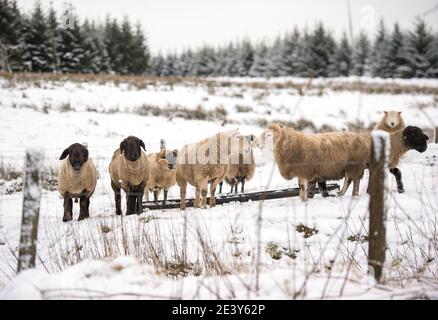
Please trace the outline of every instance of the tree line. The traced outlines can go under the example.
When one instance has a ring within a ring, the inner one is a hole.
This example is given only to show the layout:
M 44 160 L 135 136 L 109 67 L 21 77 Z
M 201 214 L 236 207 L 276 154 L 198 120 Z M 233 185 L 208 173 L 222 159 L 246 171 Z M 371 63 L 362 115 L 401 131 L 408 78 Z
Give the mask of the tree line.
M 438 35 L 431 30 L 422 19 L 417 18 L 413 25 L 412 30 L 402 30 L 397 23 L 389 30 L 381 19 L 375 38 L 370 36 L 363 32 L 354 39 L 349 39 L 345 32 L 339 41 L 335 39 L 322 23 L 318 23 L 312 31 L 296 29 L 278 37 L 270 45 L 264 41 L 254 44 L 247 40 L 231 43 L 221 47 L 204 46 L 196 50 L 188 49 L 179 54 L 156 55 L 152 58 L 150 64 L 150 73 L 160 76 L 225 76 L 256 77 L 294 76 L 307 77 L 328 77 L 356 75 L 389 78 L 438 78 Z
M 415 20 L 411 30 L 402 30 L 397 23 L 388 28 L 382 19 L 375 35 L 369 35 L 363 32 L 353 39 L 344 34 L 340 39 L 336 39 L 321 22 L 311 30 L 297 28 L 271 41 L 252 42 L 247 39 L 231 42 L 221 46 L 213 46 L 205 45 L 196 49 L 186 49 L 179 53 L 157 54 L 152 57 L 140 24 L 133 26 L 127 17 L 120 21 L 107 17 L 106 21 L 100 24 L 87 19 L 80 23 L 79 17 L 69 10 L 69 25 L 65 26 L 65 13 L 58 15 L 52 7 L 45 13 L 38 0 L 30 14 L 21 13 L 15 0 L 0 0 L 0 70 L 15 71 L 81 73 L 150 74 L 158 76 L 225 76 L 258 77 L 293 76 L 308 77 L 325 77 L 363 75 L 386 78 L 438 78 L 438 35 L 420 17 Z
M 21 13 L 15 0 L 0 0 L 0 68 L 6 71 L 21 72 L 101 73 L 132 74 L 146 74 L 150 55 L 140 23 L 133 26 L 127 17 L 121 22 L 107 17 L 105 23 L 101 24 L 85 19 L 82 24 L 72 8 L 67 9 L 60 16 L 52 7 L 45 13 L 39 1 L 35 2 L 33 11 L 29 14 Z

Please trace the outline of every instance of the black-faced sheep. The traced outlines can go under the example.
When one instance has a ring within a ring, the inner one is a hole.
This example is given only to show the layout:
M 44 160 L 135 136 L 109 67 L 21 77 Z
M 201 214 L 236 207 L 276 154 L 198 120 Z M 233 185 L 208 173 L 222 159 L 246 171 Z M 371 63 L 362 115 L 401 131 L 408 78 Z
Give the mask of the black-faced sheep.
M 89 210 L 90 198 L 96 189 L 97 179 L 96 169 L 90 157 L 89 159 L 89 152 L 87 148 L 79 143 L 75 143 L 66 148 L 60 157 L 61 163 L 58 173 L 58 189 L 64 200 L 64 210 L 63 221 L 66 222 L 72 220 L 73 216 L 72 211 L 73 203 L 72 199 L 74 198 L 76 203 L 79 198 L 80 200 L 80 212 L 78 220 L 82 220 L 89 217 Z
M 114 152 L 109 168 L 112 188 L 115 194 L 115 206 L 117 215 L 121 215 L 121 188 L 126 192 L 127 200 L 127 215 L 142 213 L 142 199 L 144 194 L 144 190 L 149 177 L 149 163 L 146 155 L 142 150 L 146 150 L 144 142 L 140 139 L 133 136 L 129 136 L 120 143 L 120 148 Z

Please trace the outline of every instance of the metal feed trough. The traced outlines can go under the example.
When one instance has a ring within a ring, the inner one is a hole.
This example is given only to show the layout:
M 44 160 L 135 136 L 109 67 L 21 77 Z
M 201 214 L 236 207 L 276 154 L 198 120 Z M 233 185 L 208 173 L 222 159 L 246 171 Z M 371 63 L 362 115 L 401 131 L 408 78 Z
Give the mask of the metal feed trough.
M 237 194 L 225 194 L 227 195 L 219 194 L 216 197 L 216 204 L 219 205 L 227 203 L 236 202 L 244 202 L 253 201 L 270 200 L 291 197 L 295 197 L 299 195 L 299 188 L 287 188 L 289 189 L 274 190 L 253 192 L 249 193 Z M 180 204 L 180 199 L 169 199 L 164 205 L 161 200 L 157 203 L 153 201 L 147 201 L 143 203 L 143 209 L 155 210 L 170 209 L 179 208 Z M 340 186 L 337 184 L 327 184 L 327 191 L 335 190 L 339 190 Z M 194 199 L 186 199 L 186 207 L 194 207 Z M 315 187 L 315 194 L 319 193 L 319 189 Z M 209 196 L 207 199 L 207 205 L 209 202 Z

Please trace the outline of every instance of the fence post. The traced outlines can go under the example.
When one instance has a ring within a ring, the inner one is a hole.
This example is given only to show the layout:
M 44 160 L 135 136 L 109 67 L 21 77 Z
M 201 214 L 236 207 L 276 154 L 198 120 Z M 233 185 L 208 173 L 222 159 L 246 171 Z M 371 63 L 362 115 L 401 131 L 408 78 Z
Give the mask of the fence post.
M 438 143 L 438 127 L 436 127 L 435 130 L 435 134 L 434 135 L 435 137 L 434 142 L 437 143 Z
M 371 156 L 369 170 L 370 175 L 369 180 L 370 199 L 369 206 L 370 215 L 369 220 L 369 244 L 368 257 L 369 273 L 375 277 L 376 281 L 380 281 L 382 275 L 382 271 L 385 259 L 386 247 L 386 230 L 385 223 L 387 210 L 386 205 L 386 190 L 385 186 L 387 177 L 386 176 L 388 171 L 387 162 L 390 144 L 388 133 L 381 131 L 372 131 L 372 141 Z
M 35 267 L 36 247 L 37 236 L 40 206 L 41 191 L 40 178 L 40 169 L 42 168 L 44 156 L 42 150 L 30 149 L 26 151 L 25 160 L 23 190 L 23 200 L 22 219 L 19 249 L 18 265 L 17 272 L 18 272 Z

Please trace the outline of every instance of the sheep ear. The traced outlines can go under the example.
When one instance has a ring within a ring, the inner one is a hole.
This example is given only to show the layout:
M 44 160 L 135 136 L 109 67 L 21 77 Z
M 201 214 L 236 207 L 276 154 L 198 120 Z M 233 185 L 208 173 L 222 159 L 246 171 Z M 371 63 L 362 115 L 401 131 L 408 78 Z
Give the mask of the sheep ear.
M 425 133 L 424 135 L 427 141 L 428 139 L 429 141 L 429 138 Z
M 122 154 L 124 152 L 125 148 L 126 145 L 125 140 L 121 142 L 120 145 L 120 153 Z
M 277 123 L 273 123 L 269 125 L 268 128 L 269 129 L 275 130 L 276 131 L 281 129 L 283 127 L 279 124 Z
M 62 160 L 66 158 L 69 154 L 69 148 L 65 149 L 59 159 L 60 160 Z
M 384 111 L 385 116 L 387 113 L 388 115 L 388 111 Z
M 140 139 L 139 138 L 139 142 L 140 146 L 144 149 L 145 152 L 146 150 L 145 145 L 143 141 Z
M 157 158 L 161 159 L 165 158 L 166 154 L 166 150 L 164 149 L 160 150 L 157 154 Z
M 179 151 L 176 149 L 174 149 L 173 152 L 173 156 L 176 157 L 179 155 Z
M 162 158 L 161 158 L 157 160 L 158 163 L 162 165 L 167 165 L 167 160 Z
M 238 130 L 240 129 L 236 129 L 232 131 L 232 137 L 235 138 L 240 138 L 241 136 L 240 132 Z
M 403 111 L 399 111 L 398 114 L 400 115 L 402 112 Z
M 89 153 L 88 149 L 85 149 L 84 152 L 85 158 L 85 162 L 87 162 L 88 161 Z

